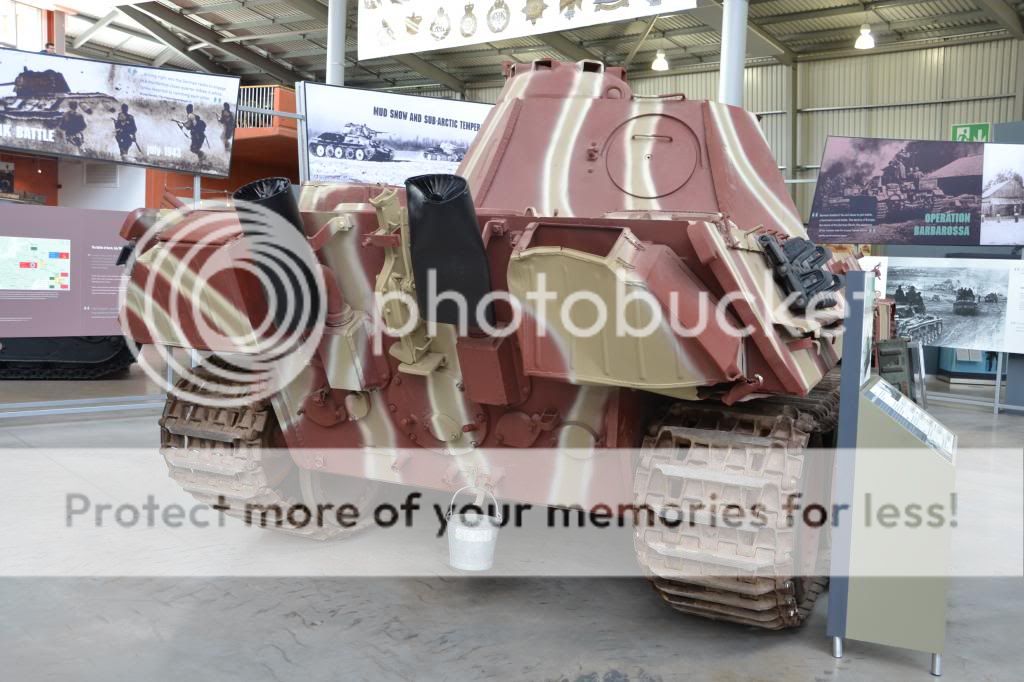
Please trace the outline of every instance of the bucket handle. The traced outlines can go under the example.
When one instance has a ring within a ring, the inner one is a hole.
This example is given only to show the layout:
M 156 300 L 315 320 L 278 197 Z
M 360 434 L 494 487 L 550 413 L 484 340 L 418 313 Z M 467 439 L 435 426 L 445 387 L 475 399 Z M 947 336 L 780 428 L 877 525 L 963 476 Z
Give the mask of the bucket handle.
M 495 496 L 488 489 L 470 485 L 467 485 L 457 490 L 453 495 L 448 508 L 446 519 L 450 519 L 454 512 L 455 502 L 458 495 L 467 490 L 471 490 L 478 491 L 491 498 L 494 505 L 495 513 L 499 524 L 504 520 Z

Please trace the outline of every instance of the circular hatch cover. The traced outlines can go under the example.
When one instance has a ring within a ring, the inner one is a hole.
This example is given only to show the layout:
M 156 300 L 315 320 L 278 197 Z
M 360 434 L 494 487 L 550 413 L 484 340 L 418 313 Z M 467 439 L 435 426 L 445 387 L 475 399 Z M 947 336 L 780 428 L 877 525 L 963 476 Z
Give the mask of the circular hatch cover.
M 622 191 L 635 197 L 651 199 L 669 195 L 684 186 L 692 176 L 699 160 L 700 149 L 697 137 L 691 128 L 679 119 L 662 114 L 649 114 L 635 117 L 623 123 L 610 135 L 605 146 L 606 169 L 612 182 Z

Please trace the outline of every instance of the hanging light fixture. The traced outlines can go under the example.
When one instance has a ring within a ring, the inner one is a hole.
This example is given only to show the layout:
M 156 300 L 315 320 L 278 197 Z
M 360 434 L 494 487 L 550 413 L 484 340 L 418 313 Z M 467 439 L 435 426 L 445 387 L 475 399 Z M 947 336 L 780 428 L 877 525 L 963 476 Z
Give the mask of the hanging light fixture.
M 871 26 L 867 23 L 863 23 L 860 28 L 860 34 L 855 43 L 854 48 L 860 50 L 864 50 L 873 49 L 875 46 L 875 40 L 871 32 Z
M 652 62 L 651 67 L 652 71 L 666 71 L 670 68 L 664 50 L 658 50 L 655 58 Z

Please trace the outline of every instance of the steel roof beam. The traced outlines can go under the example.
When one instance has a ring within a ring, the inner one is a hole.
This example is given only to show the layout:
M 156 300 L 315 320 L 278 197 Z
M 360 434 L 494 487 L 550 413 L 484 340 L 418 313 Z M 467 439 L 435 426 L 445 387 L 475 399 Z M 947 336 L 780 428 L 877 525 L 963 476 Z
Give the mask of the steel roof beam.
M 600 60 L 600 57 L 591 52 L 582 45 L 571 40 L 560 33 L 549 33 L 534 36 L 539 40 L 558 52 L 574 61 L 589 60 Z
M 823 18 L 865 13 L 897 6 L 906 6 L 922 4 L 929 4 L 937 0 L 877 0 L 875 1 L 863 2 L 824 9 L 758 17 L 754 20 L 761 26 Z
M 1020 17 L 1015 10 L 1008 5 L 1002 0 L 975 0 L 977 5 L 994 21 L 1007 29 L 1012 36 L 1019 40 L 1024 39 L 1024 26 Z
M 150 41 L 154 41 L 154 36 L 148 32 L 137 30 L 114 22 L 108 25 L 108 28 L 115 30 L 124 34 Z M 102 19 L 91 15 L 82 13 L 74 14 L 72 18 L 77 20 L 79 19 L 94 25 Z
M 94 22 L 91 26 L 76 37 L 72 44 L 72 49 L 78 49 L 83 46 L 100 31 L 110 25 L 121 14 L 115 9 L 109 12 L 108 14 Z
M 160 42 L 171 48 L 203 70 L 213 73 L 225 73 L 226 70 L 205 54 L 189 50 L 189 45 L 170 30 L 155 19 L 132 6 L 122 6 L 117 9 L 138 23 L 148 31 Z
M 301 77 L 291 70 L 269 58 L 236 44 L 219 42 L 225 37 L 216 32 L 187 18 L 157 2 L 150 1 L 136 5 L 158 19 L 190 35 L 196 39 L 214 45 L 219 49 L 259 68 L 282 83 L 290 86 Z M 189 59 L 193 58 L 194 53 L 189 53 Z
M 872 29 L 880 35 L 916 30 L 921 32 L 923 26 L 928 26 L 933 22 L 944 22 L 950 20 L 971 21 L 979 19 L 987 19 L 988 15 L 981 11 L 968 11 L 927 18 L 882 23 L 876 22 L 870 22 Z M 855 38 L 859 33 L 860 24 L 842 28 L 819 31 L 787 34 L 778 36 L 780 40 L 788 42 L 807 41 L 818 41 L 827 42 L 851 37 Z M 966 31 L 975 30 L 977 26 L 966 25 L 958 28 Z
M 464 93 L 466 88 L 465 82 L 457 78 L 446 71 L 414 54 L 404 54 L 391 57 L 396 61 L 429 79 L 444 85 L 457 92 Z

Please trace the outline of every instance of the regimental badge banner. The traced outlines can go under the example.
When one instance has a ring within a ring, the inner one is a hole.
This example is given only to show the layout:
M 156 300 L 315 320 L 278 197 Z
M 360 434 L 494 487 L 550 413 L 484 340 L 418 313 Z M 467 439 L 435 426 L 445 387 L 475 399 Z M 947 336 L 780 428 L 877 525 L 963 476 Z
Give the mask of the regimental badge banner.
M 126 65 L 0 48 L 0 147 L 30 152 L 153 167 L 189 173 L 221 177 L 229 176 L 240 80 L 235 77 Z
M 488 104 L 389 93 L 304 82 L 299 84 L 298 96 L 305 116 L 304 126 L 305 148 L 302 155 L 308 180 L 316 182 L 336 182 L 403 186 L 406 178 L 427 173 L 455 173 L 492 106 Z
M 1024 245 L 1024 146 L 965 142 L 838 137 L 827 138 L 810 217 L 809 232 L 812 239 L 824 243 L 944 245 Z
M 399 0 L 359 0 L 358 33 L 358 56 L 360 60 L 403 54 L 443 49 L 573 29 L 658 14 L 666 14 L 696 8 L 696 0 L 475 0 L 439 0 L 431 4 Z

